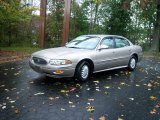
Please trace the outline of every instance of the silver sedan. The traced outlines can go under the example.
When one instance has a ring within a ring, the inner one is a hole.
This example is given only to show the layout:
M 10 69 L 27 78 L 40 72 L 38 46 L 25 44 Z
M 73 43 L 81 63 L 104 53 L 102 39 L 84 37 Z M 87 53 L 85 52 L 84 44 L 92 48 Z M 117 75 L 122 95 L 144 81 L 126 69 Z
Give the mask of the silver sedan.
M 29 63 L 31 68 L 36 72 L 45 74 L 46 76 L 55 77 L 74 77 L 79 80 L 83 81 L 87 80 L 92 73 L 121 68 L 125 68 L 126 67 L 130 69 L 128 70 L 134 70 L 136 67 L 137 62 L 139 62 L 142 58 L 143 54 L 142 53 L 142 49 L 141 47 L 137 45 L 133 45 L 127 38 L 121 36 L 113 35 L 84 35 L 76 38 L 72 40 L 67 44 L 63 47 L 54 48 L 46 49 L 36 52 L 31 55 L 31 58 Z

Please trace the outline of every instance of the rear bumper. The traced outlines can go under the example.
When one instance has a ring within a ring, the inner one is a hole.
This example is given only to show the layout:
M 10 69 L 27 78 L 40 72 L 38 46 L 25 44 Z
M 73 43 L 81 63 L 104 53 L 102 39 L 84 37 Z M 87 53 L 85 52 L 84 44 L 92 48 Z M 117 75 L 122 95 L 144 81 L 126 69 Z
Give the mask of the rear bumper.
M 71 77 L 73 77 L 75 72 L 75 68 L 71 65 L 59 66 L 45 65 L 40 65 L 36 64 L 32 61 L 30 59 L 29 63 L 30 67 L 35 71 L 39 73 L 46 74 L 44 75 L 56 78 Z M 63 73 L 59 74 L 55 73 L 57 69 L 58 70 L 65 71 Z

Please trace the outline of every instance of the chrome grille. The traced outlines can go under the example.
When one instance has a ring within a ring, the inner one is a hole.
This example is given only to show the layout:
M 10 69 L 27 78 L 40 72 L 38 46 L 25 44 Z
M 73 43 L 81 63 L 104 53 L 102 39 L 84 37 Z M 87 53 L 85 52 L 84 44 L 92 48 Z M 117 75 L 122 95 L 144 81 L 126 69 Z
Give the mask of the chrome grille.
M 41 58 L 35 57 L 34 57 L 31 59 L 35 62 L 33 63 L 39 64 L 43 64 L 43 65 L 47 64 L 47 61 Z

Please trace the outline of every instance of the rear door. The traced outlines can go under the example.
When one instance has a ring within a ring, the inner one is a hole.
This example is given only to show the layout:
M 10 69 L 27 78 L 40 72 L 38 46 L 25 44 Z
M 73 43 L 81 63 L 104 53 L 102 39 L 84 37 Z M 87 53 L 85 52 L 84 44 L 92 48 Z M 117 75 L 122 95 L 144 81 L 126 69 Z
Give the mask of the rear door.
M 125 66 L 128 65 L 129 60 L 131 52 L 131 48 L 130 44 L 127 39 L 126 39 L 122 37 L 123 38 L 119 37 L 114 37 L 115 45 L 115 65 L 114 63 L 115 67 L 121 66 Z

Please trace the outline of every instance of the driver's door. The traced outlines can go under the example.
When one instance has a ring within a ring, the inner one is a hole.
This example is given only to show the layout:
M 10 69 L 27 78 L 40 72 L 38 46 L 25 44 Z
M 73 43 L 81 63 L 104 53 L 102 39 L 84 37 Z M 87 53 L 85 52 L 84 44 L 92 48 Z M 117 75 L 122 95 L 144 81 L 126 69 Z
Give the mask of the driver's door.
M 115 52 L 114 50 L 115 46 L 115 43 L 113 39 L 114 38 L 108 37 L 106 38 L 105 38 L 101 41 L 100 46 L 97 50 L 96 52 L 95 59 L 96 57 L 95 62 L 95 71 L 99 71 L 111 68 L 114 66 L 114 62 L 115 54 L 114 56 Z M 101 50 L 101 46 L 105 46 L 104 45 L 108 46 L 105 48 L 103 47 Z

